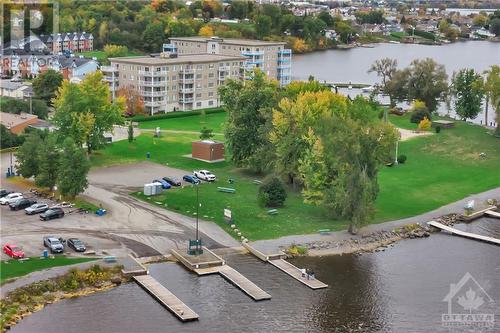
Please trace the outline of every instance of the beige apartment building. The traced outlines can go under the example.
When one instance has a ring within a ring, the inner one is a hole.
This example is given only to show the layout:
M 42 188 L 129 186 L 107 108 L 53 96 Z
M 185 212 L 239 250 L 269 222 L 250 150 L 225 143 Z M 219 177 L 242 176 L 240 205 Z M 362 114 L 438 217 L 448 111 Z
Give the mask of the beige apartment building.
M 223 83 L 226 78 L 241 78 L 243 74 L 241 69 L 246 59 L 240 55 L 200 54 L 179 55 L 163 53 L 159 55 L 131 57 L 110 58 L 110 66 L 102 66 L 101 70 L 104 75 L 104 80 L 109 83 L 114 98 L 119 88 L 128 86 L 139 92 L 144 99 L 144 104 L 147 112 L 152 115 L 160 112 L 183 111 L 220 106 L 217 89 Z
M 291 82 L 291 59 L 292 53 L 290 49 L 285 49 L 285 42 L 277 42 L 254 40 L 236 39 L 213 37 L 170 37 L 170 44 L 163 44 L 163 52 L 167 53 L 176 54 L 180 56 L 195 54 L 208 54 L 232 56 L 241 56 L 245 57 L 243 67 L 246 79 L 250 79 L 254 68 L 259 68 L 269 77 L 276 78 L 282 86 Z

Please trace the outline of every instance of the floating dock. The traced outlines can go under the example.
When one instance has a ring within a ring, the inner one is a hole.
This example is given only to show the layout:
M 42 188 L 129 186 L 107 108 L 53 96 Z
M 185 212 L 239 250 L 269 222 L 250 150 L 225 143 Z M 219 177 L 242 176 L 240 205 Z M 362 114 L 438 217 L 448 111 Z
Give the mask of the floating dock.
M 307 277 L 303 277 L 301 269 L 300 269 L 282 258 L 287 256 L 282 252 L 274 254 L 265 254 L 243 241 L 243 246 L 252 254 L 261 260 L 267 262 L 276 267 L 293 278 L 299 281 L 307 286 L 312 289 L 318 289 L 327 288 L 328 285 L 316 279 L 308 279 Z
M 500 239 L 498 239 L 491 237 L 476 234 L 463 231 L 457 229 L 440 223 L 435 221 L 429 221 L 431 222 L 427 222 L 427 224 L 434 227 L 451 233 L 455 235 L 463 237 L 482 241 L 490 243 L 497 245 L 500 245 Z
M 135 258 L 133 256 L 129 255 L 129 256 L 124 258 L 120 260 L 120 264 L 122 264 L 123 265 L 122 272 L 125 276 L 132 276 L 145 275 L 149 274 L 149 273 L 146 267 L 142 264 Z
M 307 286 L 312 289 L 318 289 L 327 288 L 328 285 L 316 279 L 308 279 L 302 276 L 302 271 L 297 267 L 287 261 L 283 259 L 276 259 L 267 261 L 272 265 L 276 267 L 284 272 Z
M 231 283 L 239 288 L 249 296 L 256 301 L 266 300 L 271 299 L 271 295 L 266 292 L 249 280 L 247 278 L 231 267 L 226 265 L 220 267 L 218 273 Z
M 199 255 L 189 255 L 185 252 L 177 251 L 173 249 L 171 251 L 172 255 L 177 258 L 180 262 L 190 270 L 201 276 L 212 274 L 219 274 L 231 283 L 240 289 L 249 296 L 256 301 L 271 299 L 271 295 L 266 292 L 245 277 L 233 268 L 227 265 L 223 259 L 208 249 L 203 246 L 203 254 Z
M 462 215 L 460 216 L 460 220 L 467 222 L 469 222 L 478 218 L 480 218 L 487 214 L 487 212 L 493 212 L 496 210 L 496 206 L 492 206 L 494 205 L 487 207 L 476 211 L 468 215 Z
M 495 211 L 489 210 L 484 213 L 484 214 L 491 217 L 500 218 L 500 213 L 499 213 Z
M 149 293 L 161 304 L 165 307 L 182 321 L 187 321 L 196 320 L 199 318 L 198 314 L 193 311 L 166 288 L 162 285 L 155 279 L 148 275 L 140 275 L 138 276 L 133 276 L 133 279 L 144 289 Z

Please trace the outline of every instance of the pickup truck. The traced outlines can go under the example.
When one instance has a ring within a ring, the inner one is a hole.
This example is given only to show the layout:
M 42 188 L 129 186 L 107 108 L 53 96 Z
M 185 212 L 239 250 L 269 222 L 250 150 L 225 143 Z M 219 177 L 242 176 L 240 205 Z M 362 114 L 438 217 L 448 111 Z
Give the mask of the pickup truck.
M 58 238 L 52 236 L 48 236 L 43 238 L 43 243 L 44 247 L 48 247 L 50 249 L 51 253 L 62 253 L 64 250 L 64 246 L 60 241 Z
M 193 174 L 199 179 L 206 181 L 211 182 L 216 180 L 216 176 L 209 171 L 207 170 L 201 170 L 197 171 L 194 171 Z

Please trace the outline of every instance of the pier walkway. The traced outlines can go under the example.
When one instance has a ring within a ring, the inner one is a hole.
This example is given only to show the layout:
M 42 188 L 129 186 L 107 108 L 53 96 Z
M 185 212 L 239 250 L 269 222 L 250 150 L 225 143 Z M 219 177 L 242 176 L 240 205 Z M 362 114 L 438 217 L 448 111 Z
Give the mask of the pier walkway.
M 139 275 L 137 276 L 133 276 L 133 279 L 144 289 L 149 293 L 160 303 L 164 306 L 175 315 L 182 321 L 187 321 L 196 320 L 200 317 L 198 315 L 155 279 L 149 275 Z
M 500 218 L 500 214 L 499 212 L 491 211 L 493 210 L 489 210 L 484 213 L 484 214 L 491 217 Z
M 287 261 L 282 258 L 287 257 L 283 252 L 271 254 L 265 254 L 243 241 L 243 246 L 252 254 L 261 260 L 267 262 L 276 267 L 293 278 L 304 284 L 312 289 L 318 289 L 327 288 L 328 285 L 316 279 L 309 279 L 306 277 L 302 276 L 302 270 Z
M 500 239 L 498 239 L 491 237 L 476 234 L 463 231 L 454 228 L 440 223 L 435 221 L 429 221 L 431 222 L 427 222 L 427 224 L 436 228 L 452 233 L 452 234 L 467 238 L 478 240 L 490 243 L 497 245 L 500 245 Z
M 249 280 L 247 278 L 231 267 L 227 265 L 219 266 L 219 274 L 236 286 L 256 301 L 266 300 L 271 299 L 271 295 L 266 292 Z

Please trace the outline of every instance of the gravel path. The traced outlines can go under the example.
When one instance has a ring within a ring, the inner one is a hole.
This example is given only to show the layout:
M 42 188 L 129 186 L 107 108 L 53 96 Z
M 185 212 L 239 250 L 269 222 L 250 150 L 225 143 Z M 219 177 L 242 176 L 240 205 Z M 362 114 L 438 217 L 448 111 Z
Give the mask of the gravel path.
M 278 252 L 281 247 L 288 247 L 293 244 L 301 244 L 319 242 L 336 242 L 356 238 L 360 239 L 364 235 L 380 231 L 390 231 L 397 227 L 408 224 L 427 222 L 443 215 L 462 212 L 465 204 L 471 200 L 475 200 L 477 203 L 486 201 L 488 199 L 493 198 L 500 199 L 500 187 L 488 191 L 472 195 L 455 202 L 441 207 L 432 211 L 416 216 L 398 220 L 375 224 L 368 225 L 361 229 L 358 235 L 354 236 L 345 231 L 332 232 L 326 235 L 314 234 L 286 236 L 270 240 L 263 240 L 252 242 L 252 245 L 261 251 L 269 254 Z

